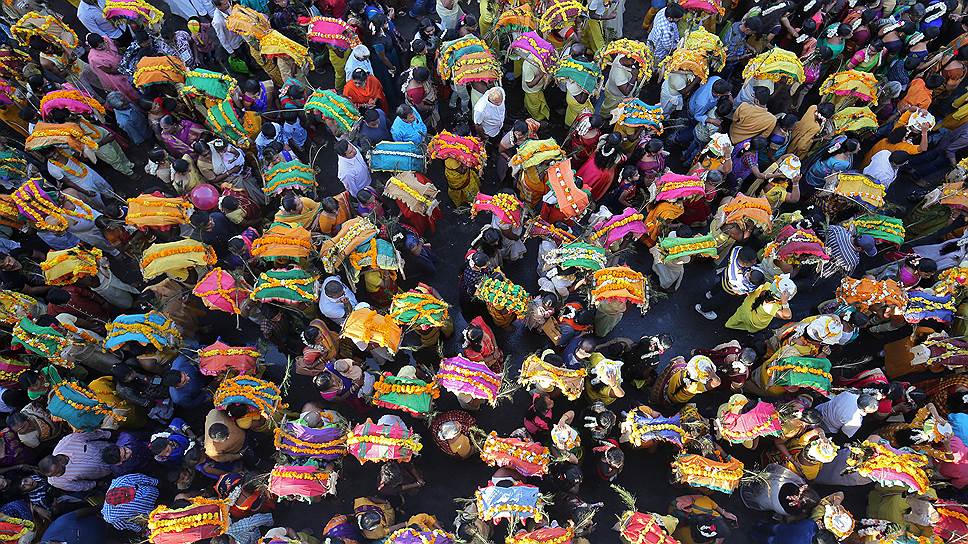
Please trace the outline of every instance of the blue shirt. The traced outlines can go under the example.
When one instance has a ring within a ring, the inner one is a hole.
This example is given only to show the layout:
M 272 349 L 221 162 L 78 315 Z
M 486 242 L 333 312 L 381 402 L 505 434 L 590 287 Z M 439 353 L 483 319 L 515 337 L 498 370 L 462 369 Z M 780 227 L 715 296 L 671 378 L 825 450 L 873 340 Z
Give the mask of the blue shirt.
M 205 390 L 205 384 L 204 379 L 195 364 L 190 361 L 185 355 L 179 355 L 172 363 L 171 370 L 182 372 L 188 376 L 188 380 L 186 384 L 179 387 L 169 386 L 169 395 L 174 405 L 184 408 L 196 408 L 204 405 L 210 401 L 210 397 Z
M 87 544 L 93 542 L 107 542 L 107 526 L 94 508 L 81 508 L 64 514 L 54 519 L 42 536 L 41 540 L 51 542 L 62 542 L 66 544 Z
M 414 108 L 413 113 L 415 117 L 414 122 L 408 123 L 400 117 L 396 118 L 392 124 L 391 131 L 394 141 L 401 142 L 408 141 L 421 146 L 427 134 L 427 128 L 421 118 L 420 114 Z
M 112 472 L 115 474 L 127 474 L 142 470 L 148 467 L 149 461 L 153 460 L 153 456 L 148 448 L 148 442 L 142 437 L 137 434 L 125 431 L 120 431 L 116 443 L 117 447 L 128 448 L 131 450 L 131 456 L 119 465 L 112 466 Z
M 713 94 L 712 88 L 715 83 L 722 79 L 718 76 L 711 76 L 708 80 L 695 91 L 690 98 L 688 104 L 688 109 L 690 116 L 699 123 L 705 122 L 707 118 L 707 113 L 717 105 L 717 99 Z
M 144 517 L 155 508 L 159 496 L 158 485 L 158 480 L 139 473 L 134 473 L 117 477 L 111 483 L 106 495 L 113 500 L 112 495 L 119 495 L 123 492 L 121 488 L 129 488 L 133 493 L 129 501 L 117 504 L 111 504 L 106 500 L 102 507 L 101 514 L 105 520 L 119 530 L 128 530 L 141 533 L 145 527 L 132 520 Z
M 131 106 L 126 109 L 115 109 L 114 112 L 118 124 L 125 132 L 134 144 L 138 145 L 143 143 L 151 137 L 152 133 L 147 119 L 143 112 L 133 106 Z
M 359 134 L 367 139 L 372 144 L 387 140 L 391 140 L 391 135 L 389 131 L 385 113 L 379 109 L 373 110 L 379 115 L 377 128 L 373 128 L 369 126 L 364 122 L 360 124 Z

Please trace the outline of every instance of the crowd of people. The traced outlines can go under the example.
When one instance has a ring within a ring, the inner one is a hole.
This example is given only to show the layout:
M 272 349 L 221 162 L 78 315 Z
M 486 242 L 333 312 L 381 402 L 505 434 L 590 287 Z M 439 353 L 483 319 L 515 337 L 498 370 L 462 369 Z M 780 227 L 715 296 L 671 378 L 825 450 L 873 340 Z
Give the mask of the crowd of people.
M 2 3 L 0 56 L 0 445 L 0 542 L 148 542 L 152 544 L 573 543 L 954 544 L 968 536 L 968 339 L 968 46 L 968 5 L 958 0 L 652 0 L 645 12 L 620 0 L 412 0 L 163 0 L 70 0 L 76 5 L 16 0 Z M 471 497 L 425 480 L 457 479 L 471 466 L 491 467 Z M 427 512 L 414 507 L 427 495 L 457 498 L 450 510 Z M 335 515 L 296 519 L 286 509 L 300 501 Z M 608 486 L 609 502 L 590 500 L 591 486 Z M 422 464 L 430 449 L 447 463 Z

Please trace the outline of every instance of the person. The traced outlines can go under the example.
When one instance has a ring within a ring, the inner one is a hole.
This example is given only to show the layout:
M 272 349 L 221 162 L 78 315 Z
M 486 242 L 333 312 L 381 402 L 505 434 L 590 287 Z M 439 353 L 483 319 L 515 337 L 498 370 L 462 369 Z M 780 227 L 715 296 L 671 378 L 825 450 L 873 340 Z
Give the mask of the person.
M 123 92 L 112 91 L 107 95 L 106 103 L 113 111 L 117 124 L 125 133 L 132 143 L 139 146 L 150 144 L 154 137 L 145 114 L 130 101 Z
M 842 434 L 851 439 L 860 428 L 865 417 L 877 411 L 878 407 L 878 400 L 873 396 L 866 393 L 858 393 L 850 391 L 844 391 L 834 396 L 829 400 L 817 405 L 816 409 L 820 416 L 822 428 L 830 435 Z
M 115 44 L 111 37 L 93 33 L 87 35 L 86 41 L 90 49 L 88 53 L 88 60 L 89 66 L 105 91 L 121 93 L 129 102 L 135 102 L 140 98 L 126 75 L 119 72 L 121 57 Z M 81 4 L 87 6 L 86 2 Z
M 734 145 L 757 136 L 768 137 L 773 131 L 777 122 L 777 117 L 766 108 L 767 104 L 770 98 L 770 91 L 765 87 L 759 86 L 753 88 L 753 100 L 749 102 L 744 102 L 738 105 L 733 112 L 733 121 L 730 127 L 729 134 L 731 141 Z
M 69 492 L 83 492 L 92 490 L 96 485 L 97 481 L 110 475 L 112 470 L 101 459 L 102 451 L 110 445 L 110 432 L 105 430 L 96 430 L 87 432 L 74 432 L 61 438 L 51 454 L 39 460 L 38 467 L 51 486 Z
M 121 38 L 125 30 L 124 26 L 120 25 L 116 25 L 106 19 L 103 12 L 104 8 L 102 3 L 97 0 L 83 0 L 77 4 L 76 16 L 81 23 L 92 35 L 104 36 L 110 39 L 116 39 Z
M 238 427 L 234 419 L 228 416 L 225 411 L 217 409 L 211 409 L 205 417 L 204 453 L 210 459 L 218 463 L 224 463 L 238 460 L 242 458 L 242 451 L 245 445 L 246 432 Z
M 670 3 L 656 13 L 646 41 L 651 46 L 656 62 L 660 62 L 668 56 L 676 47 L 680 38 L 678 23 L 685 14 L 685 10 L 678 4 Z
M 434 128 L 439 124 L 440 120 L 436 88 L 431 79 L 431 73 L 426 66 L 417 66 L 407 72 L 403 84 L 404 97 L 406 104 L 414 108 L 429 128 Z
M 795 296 L 797 291 L 796 286 L 788 277 L 781 275 L 774 282 L 760 286 L 750 293 L 746 297 L 734 314 L 725 323 L 726 328 L 741 330 L 751 333 L 757 333 L 767 328 L 774 318 L 789 320 L 793 316 L 788 301 Z
M 383 110 L 378 108 L 369 108 L 364 111 L 363 116 L 363 122 L 360 126 L 359 132 L 361 137 L 365 138 L 372 146 L 382 141 L 390 141 L 392 137 L 390 133 L 386 116 Z
M 341 326 L 357 304 L 357 300 L 353 293 L 338 277 L 330 276 L 321 282 L 321 290 L 319 300 L 319 306 L 321 314 L 332 321 Z
M 418 146 L 423 145 L 427 138 L 427 127 L 424 123 L 418 111 L 406 104 L 402 104 L 396 108 L 396 118 L 391 127 L 391 134 L 394 140 L 398 142 L 410 142 Z
M 389 107 L 383 89 L 382 85 L 378 79 L 363 68 L 356 68 L 352 73 L 342 90 L 344 95 L 352 101 L 359 109 L 379 107 L 382 111 L 388 111 Z
M 481 99 L 474 105 L 473 120 L 476 129 L 479 135 L 488 139 L 493 139 L 499 135 L 505 121 L 506 106 L 505 99 L 505 93 L 503 89 L 499 87 L 495 87 L 488 90 Z
M 880 184 L 887 190 L 897 178 L 898 170 L 908 163 L 910 155 L 908 152 L 901 150 L 893 151 L 885 149 L 874 154 L 869 163 L 863 170 L 863 174 L 867 175 Z
M 550 111 L 544 93 L 544 88 L 547 82 L 547 78 L 543 68 L 537 64 L 537 60 L 529 56 L 522 61 L 521 76 L 521 83 L 524 94 L 524 101 L 525 107 L 531 118 L 537 121 L 544 121 L 548 119 L 550 115 Z
M 854 154 L 860 150 L 860 145 L 856 140 L 842 137 L 831 142 L 823 151 L 820 158 L 809 167 L 803 179 L 808 186 L 816 189 L 824 186 L 827 177 L 835 173 L 847 171 L 851 169 L 854 163 Z
M 338 169 L 337 176 L 350 196 L 356 197 L 362 190 L 369 187 L 372 182 L 370 174 L 370 169 L 358 148 L 345 139 L 341 139 L 336 142 L 334 148 L 338 156 Z
M 619 145 L 621 138 L 618 134 L 612 133 L 603 139 L 595 155 L 587 160 L 577 171 L 577 176 L 583 180 L 583 186 L 589 190 L 593 200 L 601 200 L 610 189 L 615 180 L 617 167 L 626 157 L 619 151 Z

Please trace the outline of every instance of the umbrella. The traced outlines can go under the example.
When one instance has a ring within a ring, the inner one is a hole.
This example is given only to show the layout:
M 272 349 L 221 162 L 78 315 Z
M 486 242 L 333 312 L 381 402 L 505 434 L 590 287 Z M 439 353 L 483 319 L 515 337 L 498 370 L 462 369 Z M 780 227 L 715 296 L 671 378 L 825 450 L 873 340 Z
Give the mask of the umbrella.
M 511 43 L 510 48 L 524 59 L 530 59 L 538 66 L 542 68 L 544 72 L 548 72 L 554 62 L 555 50 L 554 46 L 535 32 L 531 31 L 523 33 Z
M 181 339 L 181 335 L 173 321 L 162 313 L 153 310 L 143 314 L 125 314 L 117 316 L 112 322 L 106 325 L 107 334 L 105 338 L 104 348 L 112 352 L 131 342 L 146 346 L 150 345 L 159 351 L 164 349 L 176 347 L 176 343 Z
M 268 487 L 270 493 L 281 499 L 309 502 L 316 498 L 331 494 L 336 494 L 337 472 L 325 469 L 311 464 L 303 465 L 293 465 L 277 464 L 270 472 Z
M 179 57 L 171 56 L 142 57 L 138 62 L 133 77 L 135 87 L 144 87 L 157 84 L 185 83 L 187 68 L 184 62 Z
M 70 85 L 65 85 L 64 88 L 46 93 L 42 98 L 40 102 L 40 113 L 45 120 L 51 111 L 57 109 L 65 109 L 75 114 L 82 115 L 86 115 L 96 113 L 99 115 L 105 115 L 105 108 L 95 99 L 85 92 L 71 87 Z
M 31 11 L 21 17 L 15 24 L 10 27 L 10 34 L 17 39 L 22 46 L 27 46 L 31 37 L 36 36 L 52 44 L 59 46 L 65 54 L 72 51 L 80 46 L 76 33 L 60 19 L 52 15 L 43 15 L 37 12 Z
M 867 106 L 844 107 L 832 115 L 832 120 L 835 130 L 835 134 L 838 135 L 848 132 L 858 132 L 866 130 L 876 130 L 879 126 L 876 114 Z
M 442 388 L 456 395 L 466 395 L 472 398 L 484 400 L 493 406 L 495 405 L 502 381 L 502 376 L 494 372 L 483 363 L 471 361 L 459 355 L 441 360 L 439 369 L 434 379 Z
M 665 116 L 661 106 L 645 104 L 642 100 L 635 98 L 627 98 L 622 101 L 611 111 L 612 121 L 613 124 L 619 124 L 630 127 L 644 127 L 654 134 L 659 136 L 664 131 L 663 124 Z
M 317 89 L 309 98 L 304 107 L 305 111 L 315 111 L 324 117 L 336 123 L 339 128 L 345 132 L 349 132 L 361 118 L 361 114 L 350 100 L 333 90 L 327 90 Z
M 453 158 L 468 168 L 472 168 L 480 172 L 483 168 L 487 161 L 487 153 L 480 139 L 473 136 L 460 136 L 447 131 L 442 131 L 431 139 L 427 148 L 427 156 L 431 159 L 444 159 Z
M 307 37 L 309 41 L 326 45 L 343 50 L 348 50 L 360 44 L 358 37 L 348 23 L 336 18 L 316 16 L 312 17 L 307 20 L 299 20 L 300 24 L 304 24 L 308 25 Z
M 293 160 L 274 164 L 265 172 L 263 191 L 267 196 L 280 194 L 288 189 L 301 193 L 311 192 L 316 188 L 315 173 L 312 167 L 298 160 Z
M 588 10 L 585 5 L 575 0 L 556 0 L 549 5 L 542 13 L 538 22 L 539 30 L 546 35 L 555 30 L 561 30 L 575 25 L 580 17 L 587 16 Z
M 832 74 L 824 81 L 819 90 L 820 94 L 825 96 L 829 95 L 853 97 L 863 102 L 873 105 L 877 105 L 877 77 L 870 73 L 853 70 L 848 70 Z
M 213 248 L 201 242 L 191 239 L 185 239 L 174 242 L 157 243 L 150 246 L 144 251 L 140 263 L 143 276 L 147 281 L 163 274 L 173 275 L 182 278 L 187 277 L 187 271 L 195 267 L 214 265 L 217 261 L 217 256 Z
M 259 237 L 252 242 L 250 253 L 255 257 L 259 257 L 268 260 L 283 258 L 292 259 L 307 259 L 312 250 L 311 239 L 311 233 L 299 224 L 274 223 Z
M 231 97 L 237 87 L 236 79 L 226 74 L 203 69 L 187 71 L 184 84 L 179 91 L 182 97 L 195 98 L 213 102 L 209 106 L 213 105 L 216 101 L 221 101 Z
M 429 288 L 423 284 L 419 284 L 414 289 L 394 295 L 391 302 L 389 312 L 390 318 L 402 326 L 415 327 L 439 327 L 449 323 L 449 305 L 432 294 Z
M 610 42 L 603 48 L 596 52 L 596 60 L 603 71 L 620 55 L 631 59 L 638 63 L 639 67 L 639 73 L 638 77 L 640 81 L 648 80 L 651 76 L 654 63 L 653 53 L 650 47 L 644 42 L 633 40 L 623 38 Z
M 556 81 L 560 84 L 565 84 L 569 82 L 576 84 L 584 91 L 590 94 L 596 94 L 598 90 L 598 85 L 602 75 L 602 70 L 596 63 L 590 62 L 579 61 L 570 57 L 564 56 L 552 67 L 552 72 Z
M 75 283 L 82 278 L 96 276 L 98 272 L 98 262 L 102 255 L 101 249 L 95 248 L 86 250 L 78 246 L 66 250 L 54 251 L 48 251 L 46 259 L 39 265 L 49 286 L 69 285 Z
M 238 374 L 252 374 L 256 371 L 257 363 L 261 355 L 256 349 L 249 347 L 233 347 L 223 342 L 219 338 L 212 344 L 198 350 L 199 361 L 199 369 L 202 374 L 208 376 L 216 376 L 226 373 L 230 368 Z
M 214 104 L 206 113 L 206 122 L 210 129 L 219 136 L 239 147 L 248 148 L 251 144 L 248 131 L 238 116 L 231 99 L 225 99 Z
M 213 402 L 216 407 L 223 409 L 232 404 L 242 404 L 256 409 L 264 418 L 271 419 L 277 411 L 285 408 L 279 387 L 274 383 L 254 377 L 242 375 L 225 378 L 218 386 L 213 397 Z
M 151 228 L 163 228 L 189 224 L 189 212 L 192 208 L 191 204 L 185 197 L 162 197 L 149 194 L 144 194 L 127 200 L 128 207 L 125 219 L 125 223 L 140 229 Z
M 276 269 L 267 271 L 260 274 L 250 295 L 250 299 L 260 302 L 277 302 L 287 305 L 292 305 L 317 301 L 316 284 L 318 277 L 300 268 L 291 269 Z
M 104 5 L 103 12 L 104 17 L 116 25 L 121 26 L 128 22 L 144 26 L 154 26 L 162 21 L 164 14 L 159 10 L 144 0 L 107 0 Z
M 502 223 L 511 225 L 515 227 L 521 226 L 523 210 L 523 205 L 515 196 L 508 193 L 499 193 L 493 196 L 487 195 L 483 193 L 478 193 L 471 207 L 471 217 L 474 218 L 482 211 L 491 212 Z
M 195 286 L 192 291 L 194 295 L 199 297 L 207 308 L 237 315 L 241 313 L 241 304 L 250 295 L 247 291 L 238 287 L 235 278 L 229 273 L 220 268 L 216 267 L 206 274 Z
M 759 79 L 777 82 L 785 80 L 791 83 L 802 83 L 806 80 L 802 61 L 794 53 L 775 47 L 768 51 L 760 54 L 748 62 L 742 73 L 743 79 Z

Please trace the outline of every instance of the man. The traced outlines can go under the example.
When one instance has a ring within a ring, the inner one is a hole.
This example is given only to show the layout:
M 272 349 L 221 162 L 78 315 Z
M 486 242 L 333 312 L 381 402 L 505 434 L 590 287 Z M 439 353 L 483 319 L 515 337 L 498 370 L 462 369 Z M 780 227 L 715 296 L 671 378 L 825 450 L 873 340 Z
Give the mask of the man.
M 319 308 L 321 314 L 341 327 L 357 303 L 356 297 L 342 282 L 337 276 L 330 276 L 323 281 L 319 301 Z
M 121 92 L 113 91 L 107 95 L 106 103 L 114 113 L 118 125 L 125 133 L 134 145 L 140 147 L 153 139 L 153 135 L 146 116 L 140 109 L 135 107 Z
M 178 374 L 178 382 L 169 386 L 168 392 L 172 402 L 177 407 L 188 409 L 197 409 L 211 401 L 211 394 L 205 388 L 205 380 L 199 371 L 197 364 L 193 363 L 185 354 L 179 354 L 172 363 L 171 371 Z
M 794 126 L 791 132 L 790 141 L 786 152 L 802 158 L 806 156 L 813 147 L 816 141 L 820 140 L 833 133 L 833 128 L 831 120 L 834 113 L 833 103 L 825 102 L 818 105 L 811 105 L 806 111 L 803 116 Z
M 246 432 L 237 426 L 235 421 L 222 410 L 212 409 L 208 413 L 205 419 L 205 426 L 204 449 L 206 456 L 213 461 L 220 463 L 226 463 L 236 461 L 242 458 L 242 451 L 245 445 Z
M 758 256 L 756 250 L 748 247 L 738 246 L 732 248 L 727 259 L 727 263 L 722 272 L 721 289 L 713 288 L 705 293 L 706 307 L 701 303 L 695 305 L 694 309 L 706 319 L 712 321 L 718 318 L 720 311 L 729 316 L 744 296 L 754 291 L 765 279 L 762 273 L 755 269 L 758 262 Z
M 419 114 L 415 109 L 406 104 L 401 104 L 396 110 L 397 117 L 394 121 L 391 127 L 391 131 L 394 141 L 401 142 L 411 142 L 418 146 L 423 145 L 427 137 L 428 132 L 427 128 Z
M 825 239 L 825 244 L 830 257 L 829 266 L 824 268 L 823 277 L 829 277 L 840 271 L 848 276 L 852 275 L 860 262 L 861 251 L 870 258 L 877 254 L 876 242 L 873 237 L 866 235 L 856 235 L 840 225 L 832 225 L 827 228 Z
M 652 27 L 648 35 L 647 41 L 652 48 L 655 60 L 657 65 L 676 48 L 680 37 L 678 23 L 685 14 L 685 10 L 677 4 L 671 3 L 664 8 L 658 11 L 654 19 Z
M 110 37 L 113 40 L 118 40 L 122 35 L 127 26 L 117 26 L 105 18 L 103 13 L 104 7 L 104 2 L 99 0 L 81 0 L 77 8 L 77 17 L 85 28 L 91 33 Z
M 623 55 L 618 55 L 612 62 L 608 70 L 608 76 L 606 80 L 604 98 L 601 110 L 604 114 L 609 112 L 623 100 L 630 97 L 635 87 L 639 72 L 642 68 L 632 59 Z
M 531 118 L 537 121 L 542 121 L 547 120 L 550 116 L 550 111 L 543 91 L 547 80 L 546 75 L 544 71 L 530 55 L 522 61 L 521 83 L 524 94 L 524 104 Z M 599 32 L 601 31 L 599 22 Z
M 746 60 L 751 59 L 755 52 L 747 41 L 750 36 L 763 30 L 764 24 L 759 16 L 745 18 L 738 22 L 732 23 L 723 41 L 727 53 L 724 74 L 731 74 L 739 67 L 744 65 Z
M 102 450 L 113 444 L 108 440 L 111 432 L 101 429 L 88 432 L 74 432 L 62 438 L 55 447 L 51 455 L 44 457 L 38 464 L 41 473 L 46 476 L 50 485 L 66 492 L 83 492 L 92 490 L 99 480 L 111 475 L 110 467 L 101 458 Z
M 245 48 L 240 48 L 243 44 L 243 38 L 238 34 L 231 30 L 227 27 L 226 20 L 231 12 L 232 6 L 231 0 L 216 0 L 215 5 L 215 9 L 212 16 L 212 26 L 221 46 L 220 51 L 224 51 L 227 53 L 221 56 L 220 61 L 224 63 L 227 61 L 227 57 L 236 53 L 236 51 L 244 52 Z
M 133 433 L 122 431 L 118 436 L 116 443 L 105 447 L 101 452 L 101 459 L 110 467 L 113 474 L 119 475 L 146 470 L 153 457 L 148 447 L 147 441 Z
M 872 395 L 865 393 L 855 393 L 848 390 L 838 394 L 826 402 L 819 404 L 816 408 L 821 417 L 821 427 L 827 432 L 828 436 L 839 433 L 844 434 L 848 439 L 853 437 L 862 424 L 864 417 L 877 411 L 878 407 L 878 400 Z
M 392 139 L 384 110 L 377 108 L 369 108 L 364 111 L 363 116 L 363 122 L 360 126 L 359 131 L 360 136 L 364 138 L 372 145 Z
M 885 150 L 877 151 L 872 157 L 870 162 L 863 171 L 863 174 L 870 176 L 872 179 L 883 185 L 886 191 L 895 180 L 899 169 L 908 162 L 910 155 L 905 151 L 900 150 L 896 151 Z
M 46 408 L 38 400 L 27 404 L 18 412 L 9 415 L 6 419 L 7 426 L 17 434 L 19 440 L 26 446 L 36 448 L 42 444 L 56 441 L 64 434 L 64 426 L 62 422 L 53 420 L 53 418 Z
M 733 121 L 729 133 L 731 141 L 734 145 L 757 136 L 769 137 L 776 125 L 778 119 L 766 107 L 770 97 L 770 91 L 764 87 L 755 87 L 753 91 L 753 101 L 740 103 L 733 112 Z
M 120 531 L 143 532 L 148 513 L 155 508 L 159 494 L 158 480 L 139 473 L 132 473 L 114 478 L 106 494 L 101 512 L 102 518 Z
M 369 166 L 357 148 L 347 140 L 341 139 L 336 142 L 334 148 L 338 156 L 338 178 L 349 194 L 355 198 L 361 190 L 370 186 L 372 182 Z M 426 126 L 423 133 L 426 134 Z M 394 127 L 398 126 L 395 121 Z
M 218 211 L 208 212 L 196 210 L 192 214 L 190 218 L 190 222 L 195 229 L 199 239 L 206 244 L 211 245 L 219 256 L 228 256 L 228 240 L 237 232 L 232 224 L 223 213 Z

